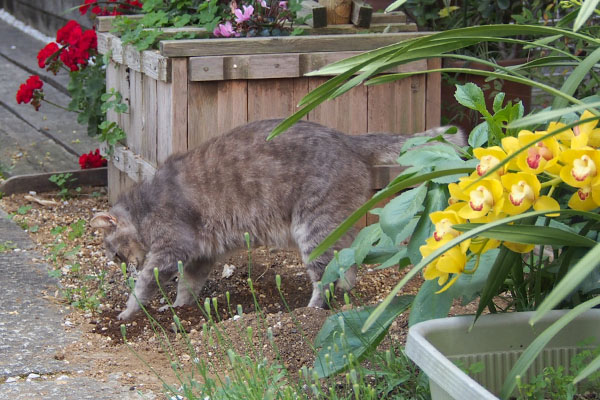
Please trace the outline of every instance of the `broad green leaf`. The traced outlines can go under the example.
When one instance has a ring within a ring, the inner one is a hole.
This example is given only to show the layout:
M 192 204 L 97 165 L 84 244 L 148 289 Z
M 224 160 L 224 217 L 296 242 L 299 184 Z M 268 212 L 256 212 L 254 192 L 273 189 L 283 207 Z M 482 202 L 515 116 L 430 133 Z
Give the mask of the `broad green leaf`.
M 373 224 L 364 228 L 359 232 L 351 246 L 355 251 L 354 256 L 356 264 L 362 264 L 365 258 L 369 252 L 373 244 L 380 239 L 382 232 L 381 228 L 379 224 Z
M 512 128 L 526 127 L 543 123 L 550 121 L 557 121 L 563 116 L 573 112 L 580 112 L 600 107 L 600 101 L 589 103 L 570 107 L 544 111 L 526 116 L 515 121 L 510 122 L 507 127 Z
M 338 252 L 331 260 L 327 266 L 320 281 L 323 287 L 327 287 L 330 283 L 335 282 L 340 279 L 344 279 L 346 271 L 355 264 L 355 250 L 352 248 L 346 248 Z
M 549 311 L 554 308 L 574 290 L 579 284 L 585 280 L 592 270 L 596 269 L 599 265 L 598 260 L 600 260 L 600 243 L 593 248 L 578 262 L 571 269 L 560 281 L 556 287 L 550 292 L 537 309 L 529 323 L 533 324 L 538 321 Z
M 478 266 L 474 273 L 470 274 L 462 274 L 453 286 L 448 290 L 453 294 L 454 298 L 462 298 L 462 304 L 465 305 L 471 302 L 480 294 L 487 282 L 493 266 L 499 254 L 500 250 L 496 249 L 492 249 L 481 255 Z M 466 264 L 466 270 L 473 270 L 478 262 L 475 257 Z
M 422 210 L 425 197 L 428 189 L 426 185 L 421 185 L 416 188 L 405 191 L 400 195 L 393 199 L 387 204 L 384 207 L 381 215 L 380 224 L 382 231 L 393 240 L 395 245 L 398 245 L 401 240 L 398 236 L 404 229 L 406 224 L 411 220 L 416 213 Z
M 484 95 L 482 89 L 476 85 L 470 82 L 463 85 L 456 85 L 456 91 L 454 96 L 459 103 L 464 106 L 470 109 L 479 111 L 482 114 L 486 114 L 487 112 Z
M 348 310 L 328 317 L 320 331 L 315 339 L 315 346 L 321 348 L 316 357 L 314 368 L 320 378 L 330 376 L 344 370 L 347 366 L 351 358 L 356 362 L 360 361 L 367 354 L 375 349 L 387 333 L 389 327 L 396 317 L 409 308 L 415 296 L 407 296 L 396 297 L 389 307 L 366 332 L 361 332 L 361 327 L 375 306 L 370 306 L 359 309 Z
M 493 102 L 493 111 L 496 113 L 500 111 L 504 102 L 505 94 L 504 92 L 500 92 L 495 95 Z
M 541 333 L 527 348 L 519 358 L 509 373 L 501 390 L 500 394 L 500 398 L 508 398 L 515 388 L 517 384 L 516 376 L 524 376 L 529 367 L 544 348 L 556 334 L 578 316 L 595 306 L 600 304 L 600 295 L 579 305 L 565 314 Z
M 396 178 L 392 183 L 376 194 L 368 201 L 344 221 L 317 246 L 310 255 L 308 259 L 313 260 L 324 252 L 332 245 L 366 213 L 381 201 L 388 198 L 397 193 L 405 189 L 437 177 L 462 173 L 471 173 L 474 168 L 461 168 L 441 171 L 435 171 L 427 173 Z
M 598 6 L 599 0 L 584 0 L 582 4 L 576 19 L 575 20 L 573 28 L 573 31 L 577 31 L 581 28 L 594 12 Z
M 397 160 L 400 165 L 422 167 L 429 167 L 437 165 L 444 165 L 443 163 L 450 161 L 461 161 L 461 159 L 454 148 L 451 145 L 440 143 L 424 146 L 420 148 L 413 149 L 401 155 Z
M 380 265 L 375 268 L 377 270 L 381 269 L 385 269 L 397 265 L 401 268 L 407 265 L 411 262 L 410 261 L 407 256 L 407 247 L 402 247 L 399 251 L 387 260 Z
M 584 236 L 579 235 L 570 231 L 566 231 L 558 228 L 541 226 L 519 225 L 504 225 L 486 230 L 479 235 L 482 237 L 525 244 L 538 244 L 549 245 L 558 247 L 567 246 L 594 247 L 597 242 Z M 469 223 L 467 224 L 461 224 L 453 225 L 453 228 L 459 231 L 464 232 L 471 230 L 484 225 L 484 224 Z
M 468 142 L 471 147 L 475 148 L 480 147 L 487 143 L 489 132 L 489 126 L 487 122 L 482 122 L 475 127 L 472 131 L 469 136 Z
M 413 302 L 409 316 L 409 326 L 412 326 L 417 323 L 433 319 L 446 317 L 452 305 L 454 295 L 449 291 L 448 291 L 437 294 L 435 293 L 441 289 L 436 280 L 432 280 L 428 281 L 425 281 L 421 286 Z

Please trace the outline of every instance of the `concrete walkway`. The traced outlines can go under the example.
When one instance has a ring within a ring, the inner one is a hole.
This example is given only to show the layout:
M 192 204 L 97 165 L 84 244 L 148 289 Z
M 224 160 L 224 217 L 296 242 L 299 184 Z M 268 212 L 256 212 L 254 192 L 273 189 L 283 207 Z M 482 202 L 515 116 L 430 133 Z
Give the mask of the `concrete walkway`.
M 101 382 L 85 377 L 85 370 L 93 366 L 69 364 L 62 355 L 66 346 L 79 338 L 81 334 L 76 328 L 69 326 L 68 313 L 62 306 L 51 301 L 59 283 L 48 276 L 49 266 L 39 261 L 42 257 L 33 250 L 33 244 L 25 232 L 7 218 L 7 214 L 0 210 L 0 295 L 0 400 L 17 399 L 42 399 L 47 400 L 70 399 L 140 399 L 137 393 L 115 382 Z M 36 54 L 46 43 L 34 39 L 0 20 L 0 171 L 6 176 L 78 169 L 78 156 L 98 147 L 97 140 L 87 137 L 85 127 L 76 123 L 76 114 L 56 109 L 45 103 L 38 113 L 29 105 L 17 105 L 15 98 L 16 91 L 29 75 L 39 74 L 45 82 L 44 88 L 47 98 L 66 106 L 70 100 L 66 93 L 67 76 L 56 77 L 38 68 Z M 17 248 L 2 251 L 8 241 Z

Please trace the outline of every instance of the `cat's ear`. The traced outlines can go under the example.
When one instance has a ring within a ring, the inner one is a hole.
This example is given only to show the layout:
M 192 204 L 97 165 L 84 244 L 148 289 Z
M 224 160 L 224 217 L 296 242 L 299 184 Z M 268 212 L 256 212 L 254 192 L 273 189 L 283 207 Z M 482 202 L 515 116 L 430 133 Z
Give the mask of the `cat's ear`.
M 109 213 L 107 212 L 101 212 L 96 214 L 95 214 L 91 221 L 90 220 L 90 225 L 94 228 L 107 229 L 111 229 L 116 227 L 117 223 L 117 218 Z

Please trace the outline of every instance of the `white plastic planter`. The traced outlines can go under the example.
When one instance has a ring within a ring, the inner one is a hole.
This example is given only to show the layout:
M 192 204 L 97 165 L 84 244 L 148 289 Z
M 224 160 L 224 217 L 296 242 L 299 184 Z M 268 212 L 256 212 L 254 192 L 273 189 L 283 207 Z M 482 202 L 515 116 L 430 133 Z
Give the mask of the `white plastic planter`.
M 507 375 L 525 348 L 545 329 L 567 311 L 557 310 L 549 313 L 532 327 L 528 322 L 534 312 L 509 313 L 481 316 L 469 332 L 474 316 L 464 316 L 430 320 L 415 325 L 409 329 L 405 353 L 429 376 L 432 400 L 454 399 L 459 400 L 479 400 L 496 399 Z M 527 378 L 532 378 L 541 373 L 546 366 L 564 366 L 568 369 L 571 358 L 579 351 L 585 348 L 593 348 L 600 345 L 600 309 L 594 309 L 583 314 L 573 321 L 556 335 L 534 362 L 528 372 Z M 466 367 L 476 362 L 483 362 L 484 370 L 472 378 L 455 365 L 457 361 Z M 594 337 L 594 342 L 585 347 L 578 346 L 581 342 Z

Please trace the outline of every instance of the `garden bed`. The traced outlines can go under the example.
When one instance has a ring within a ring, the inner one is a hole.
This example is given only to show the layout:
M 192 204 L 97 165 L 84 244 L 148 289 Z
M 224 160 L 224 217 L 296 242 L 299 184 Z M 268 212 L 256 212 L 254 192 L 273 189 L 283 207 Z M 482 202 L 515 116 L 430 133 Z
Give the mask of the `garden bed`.
M 160 50 L 138 51 L 130 45 L 123 46 L 120 37 L 102 31 L 98 35 L 98 52 L 112 54 L 107 70 L 107 90 L 113 88 L 121 93 L 129 107 L 129 113 L 117 114 L 110 111 L 108 119 L 117 122 L 127 135 L 126 147 L 118 148 L 109 166 L 109 192 L 111 201 L 134 182 L 152 175 L 157 167 L 172 153 L 186 151 L 237 126 L 256 120 L 287 117 L 293 113 L 302 97 L 326 81 L 328 77 L 304 77 L 306 73 L 367 50 L 395 43 L 422 34 L 417 32 L 315 35 L 260 38 L 171 40 L 160 41 Z M 311 111 L 305 119 L 323 124 L 348 134 L 359 134 L 371 132 L 414 133 L 440 125 L 440 73 L 412 77 L 382 85 L 357 88 Z M 439 67 L 439 60 L 423 60 L 400 66 L 391 72 L 403 72 Z M 387 185 L 387 179 L 396 175 L 379 167 L 377 181 Z M 374 192 L 382 187 L 372 187 Z

